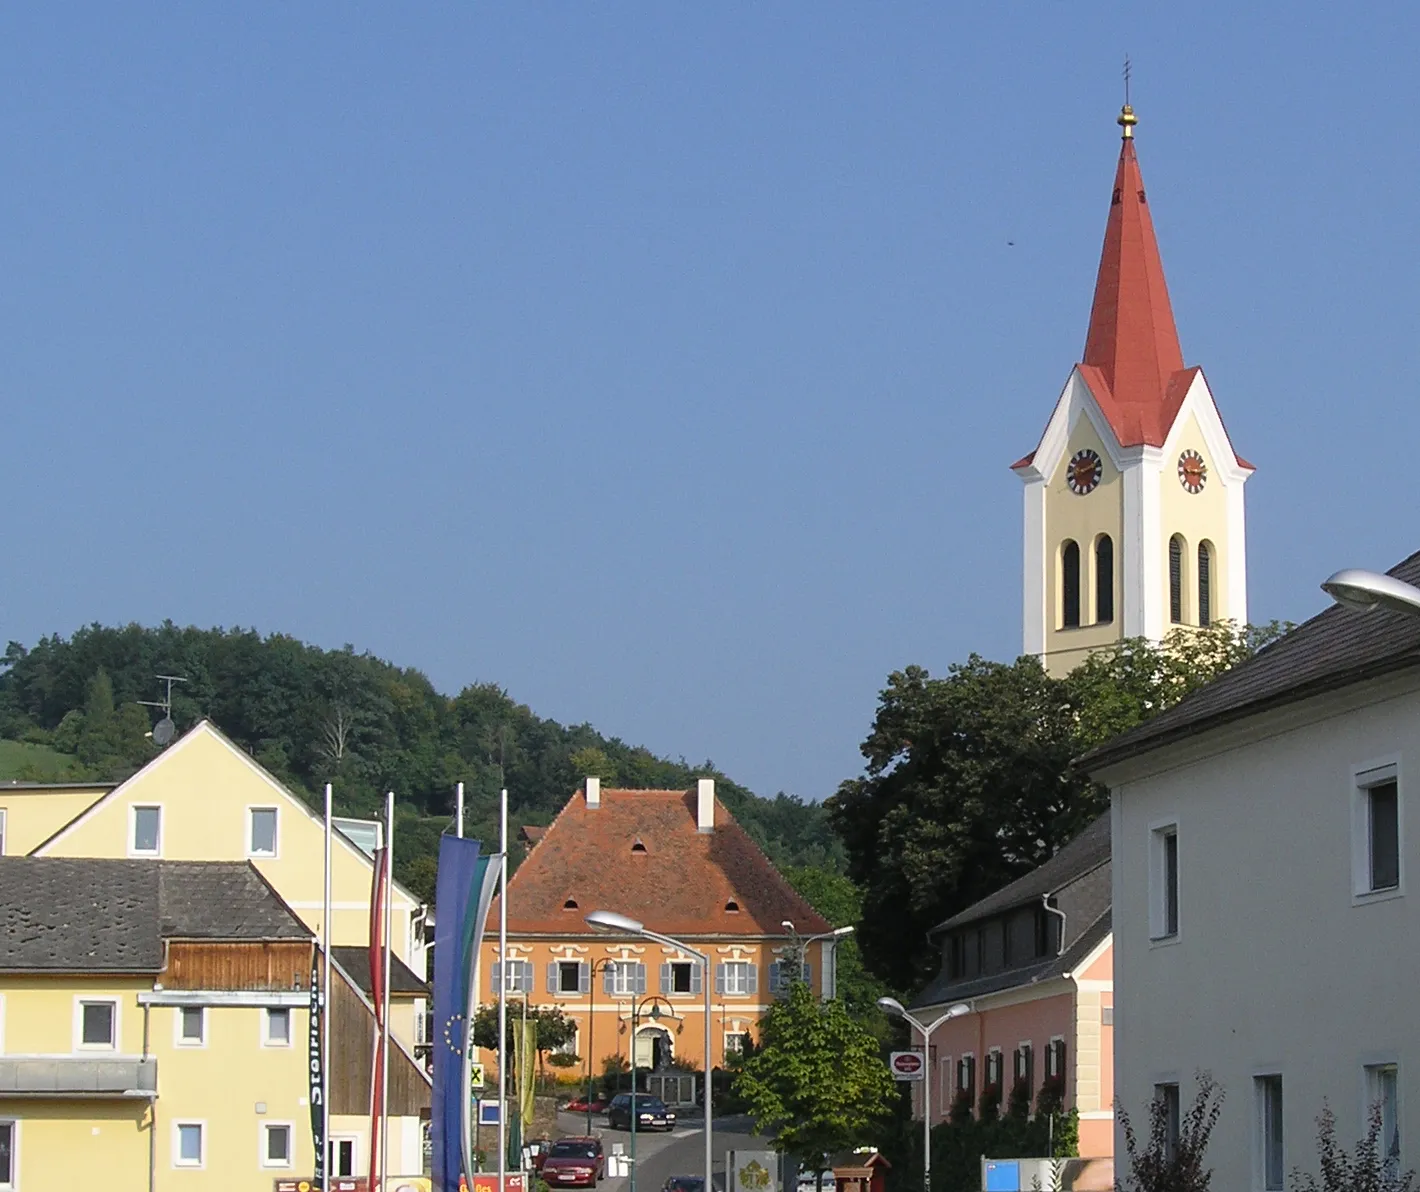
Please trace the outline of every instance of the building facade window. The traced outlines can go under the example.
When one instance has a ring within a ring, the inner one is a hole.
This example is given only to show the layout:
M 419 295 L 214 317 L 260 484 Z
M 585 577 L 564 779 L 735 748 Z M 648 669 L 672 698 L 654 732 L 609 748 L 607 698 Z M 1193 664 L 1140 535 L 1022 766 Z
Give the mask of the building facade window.
M 268 1007 L 264 1013 L 263 1043 L 267 1046 L 284 1047 L 291 1045 L 291 1010 L 286 1007 Z
M 1064 1039 L 1058 1037 L 1051 1040 L 1046 1051 L 1046 1077 L 1058 1081 L 1063 1081 L 1065 1074 L 1066 1052 L 1066 1044 Z
M 292 1163 L 292 1126 L 288 1123 L 262 1123 L 261 1162 L 263 1167 L 272 1168 L 289 1168 Z
M 328 1170 L 332 1176 L 347 1177 L 354 1176 L 356 1138 L 337 1137 L 330 1140 Z
M 660 976 L 661 992 L 665 994 L 699 994 L 703 992 L 703 978 L 700 964 L 689 961 L 670 961 L 662 964 Z
M 1016 1049 L 1014 1055 L 1014 1070 L 1013 1077 L 1015 1085 L 1024 1087 L 1029 1096 L 1033 1096 L 1034 1083 L 1033 1052 L 1032 1044 L 1028 1042 L 1023 1042 Z
M 18 1180 L 18 1123 L 12 1119 L 0 1120 L 0 1189 L 8 1191 L 16 1187 Z
M 975 1056 L 969 1054 L 963 1056 L 958 1063 L 958 1096 L 966 1101 L 967 1105 L 975 1105 Z
M 1198 625 L 1205 627 L 1210 626 L 1212 619 L 1213 559 L 1213 552 L 1209 543 L 1201 542 L 1197 549 Z
M 729 961 L 716 964 L 716 993 L 727 996 L 748 996 L 757 992 L 757 968 L 753 963 L 745 961 Z
M 645 965 L 638 961 L 627 961 L 621 960 L 607 965 L 603 974 L 604 992 L 613 996 L 632 996 L 646 992 L 646 976 Z
M 278 853 L 278 810 L 274 807 L 266 808 L 250 808 L 248 814 L 248 857 L 276 857 Z
M 1397 764 L 1388 764 L 1356 774 L 1353 798 L 1353 890 L 1360 897 L 1398 892 L 1402 885 L 1402 806 L 1399 789 Z
M 148 855 L 156 856 L 161 854 L 161 828 L 162 808 L 155 806 L 136 806 L 131 809 L 129 851 L 131 855 L 144 856 Z
M 590 968 L 587 963 L 574 960 L 558 960 L 548 962 L 546 976 L 546 988 L 548 993 L 570 995 L 584 994 L 590 992 Z
M 731 1031 L 724 1034 L 724 1049 L 726 1055 L 741 1054 L 746 1050 L 749 1040 L 749 1035 L 742 1031 Z
M 811 962 L 805 961 L 801 964 L 797 960 L 772 962 L 770 966 L 770 992 L 778 997 L 787 994 L 796 979 L 812 987 L 813 979 L 813 967 Z
M 1061 593 L 1062 627 L 1071 628 L 1080 626 L 1081 606 L 1081 596 L 1080 583 L 1081 575 L 1079 546 L 1074 540 L 1068 540 L 1062 545 L 1061 556 Z
M 506 965 L 507 977 L 503 992 L 510 993 L 531 994 L 534 990 L 533 966 L 530 961 L 510 960 Z M 505 967 L 502 963 L 495 963 L 491 966 L 490 981 L 490 989 L 493 995 L 497 995 Z
M 177 1045 L 185 1047 L 199 1047 L 205 1044 L 205 1008 L 182 1006 L 177 1008 Z
M 1177 825 L 1168 825 L 1154 829 L 1151 835 L 1150 861 L 1152 894 L 1150 911 L 1152 940 L 1176 939 L 1179 933 L 1179 862 Z
M 1095 574 L 1096 622 L 1102 624 L 1112 623 L 1114 617 L 1114 555 L 1112 539 L 1109 535 L 1101 535 L 1095 544 Z
M 200 1122 L 180 1121 L 174 1123 L 173 1144 L 173 1167 L 200 1168 L 204 1166 L 205 1152 L 204 1124 Z
M 1183 569 L 1184 543 L 1181 536 L 1175 535 L 1169 540 L 1168 553 L 1170 619 L 1173 624 L 1181 624 L 1184 618 L 1183 605 Z
M 1155 1085 L 1155 1100 L 1163 1106 L 1164 1124 L 1164 1149 L 1165 1157 L 1171 1160 L 1177 1153 L 1181 1124 L 1181 1105 L 1179 1085 L 1175 1082 L 1168 1082 Z
M 1379 1141 L 1379 1154 L 1387 1180 L 1398 1180 L 1401 1170 L 1401 1154 L 1398 1066 L 1394 1064 L 1369 1065 L 1366 1069 L 1367 1102 L 1365 1109 L 1367 1117 L 1363 1120 L 1369 1121 L 1369 1114 L 1378 1107 L 1381 1117 L 1381 1133 Z
M 1266 1192 L 1280 1192 L 1284 1187 L 1283 1083 L 1281 1075 L 1271 1074 L 1256 1077 L 1258 1149 L 1260 1187 Z
M 114 1050 L 117 1046 L 117 1028 L 118 1006 L 115 999 L 79 999 L 78 1006 L 77 1050 Z

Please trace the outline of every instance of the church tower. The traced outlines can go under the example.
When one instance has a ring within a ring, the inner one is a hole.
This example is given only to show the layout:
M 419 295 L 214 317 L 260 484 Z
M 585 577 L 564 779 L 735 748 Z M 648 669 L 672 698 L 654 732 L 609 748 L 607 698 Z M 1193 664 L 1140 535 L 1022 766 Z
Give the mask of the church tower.
M 1064 675 L 1092 652 L 1129 637 L 1161 638 L 1178 626 L 1205 626 L 1220 620 L 1247 622 L 1244 487 L 1254 468 L 1234 451 L 1201 368 L 1185 367 L 1132 134 L 1138 120 L 1127 102 L 1118 117 L 1122 139 L 1083 357 L 1072 370 L 1036 450 L 1012 466 L 1024 483 L 1024 652 L 1040 656 L 1050 674 Z

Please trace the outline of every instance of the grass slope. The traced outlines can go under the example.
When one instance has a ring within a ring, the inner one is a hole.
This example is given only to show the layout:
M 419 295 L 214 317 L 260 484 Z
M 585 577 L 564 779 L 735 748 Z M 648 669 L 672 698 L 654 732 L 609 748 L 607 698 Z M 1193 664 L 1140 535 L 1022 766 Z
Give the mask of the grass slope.
M 16 740 L 0 739 L 0 781 L 23 781 L 54 782 L 70 780 L 80 775 L 83 769 L 77 758 L 57 751 L 45 745 Z

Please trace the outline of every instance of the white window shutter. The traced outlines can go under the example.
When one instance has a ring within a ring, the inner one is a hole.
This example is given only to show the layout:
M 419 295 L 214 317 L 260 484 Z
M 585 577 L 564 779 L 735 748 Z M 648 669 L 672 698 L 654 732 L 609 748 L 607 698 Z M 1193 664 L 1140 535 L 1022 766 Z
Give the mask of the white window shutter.
M 745 992 L 752 995 L 758 992 L 758 966 L 752 962 L 745 965 L 746 975 L 746 979 Z
M 578 982 L 579 986 L 579 992 L 585 994 L 590 992 L 591 986 L 591 977 L 590 966 L 588 962 L 580 962 Z
M 669 995 L 672 991 L 672 966 L 670 962 L 663 962 L 660 967 L 660 993 Z
M 697 962 L 691 966 L 691 993 L 696 994 L 703 993 L 703 966 Z
M 722 961 L 715 964 L 715 987 L 714 992 L 718 995 L 724 995 L 726 984 L 726 965 Z
M 557 961 L 549 961 L 546 966 L 546 991 L 550 994 L 555 994 L 559 992 L 559 966 Z

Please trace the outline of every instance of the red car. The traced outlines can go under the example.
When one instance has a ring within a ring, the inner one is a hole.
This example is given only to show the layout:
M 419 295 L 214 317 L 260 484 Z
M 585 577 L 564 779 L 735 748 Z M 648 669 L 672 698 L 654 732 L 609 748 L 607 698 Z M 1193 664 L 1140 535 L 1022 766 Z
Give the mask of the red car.
M 542 1162 L 540 1176 L 552 1187 L 595 1187 L 605 1172 L 605 1159 L 600 1138 L 582 1136 L 562 1138 L 553 1143 Z
M 567 1103 L 563 1108 L 565 1112 L 582 1113 L 590 1112 L 597 1114 L 605 1112 L 609 1102 L 607 1098 L 597 1095 L 588 1099 L 585 1095 L 575 1098 Z

